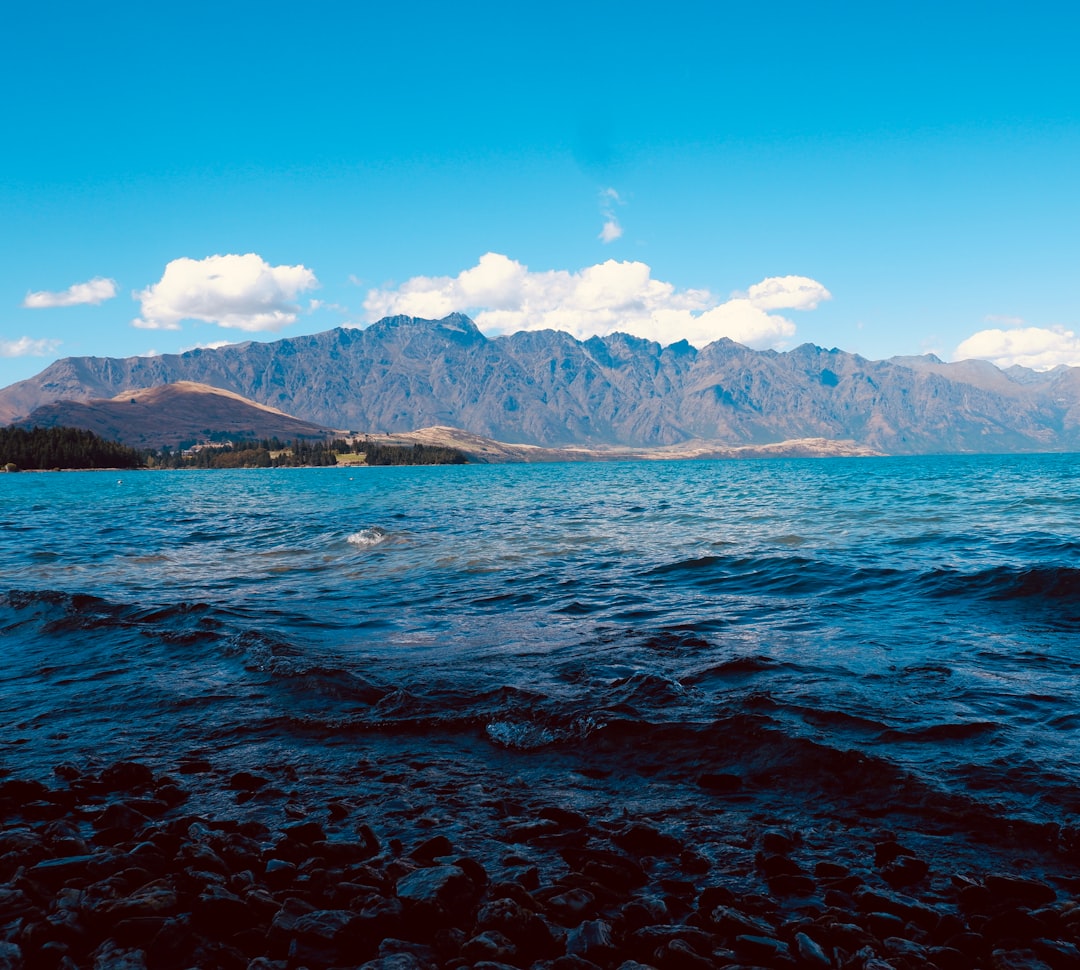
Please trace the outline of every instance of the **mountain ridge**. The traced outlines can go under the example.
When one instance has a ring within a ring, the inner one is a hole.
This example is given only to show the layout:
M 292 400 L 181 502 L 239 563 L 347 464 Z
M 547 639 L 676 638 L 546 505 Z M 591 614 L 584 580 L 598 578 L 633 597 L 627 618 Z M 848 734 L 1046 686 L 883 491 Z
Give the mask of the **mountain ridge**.
M 667 345 L 621 333 L 581 341 L 562 331 L 525 331 L 488 339 L 466 315 L 453 314 L 438 321 L 404 316 L 386 317 L 365 329 L 342 328 L 265 343 L 255 341 L 158 357 L 114 358 L 76 357 L 56 361 L 35 377 L 0 390 L 0 420 L 8 424 L 53 401 L 108 398 L 139 389 L 186 380 L 216 387 L 322 427 L 394 433 L 435 425 L 450 425 L 490 439 L 522 445 L 664 447 L 700 439 L 734 447 L 801 439 L 849 440 L 884 454 L 1080 450 L 1080 368 L 1039 372 L 1013 367 L 1003 371 L 984 361 L 943 362 L 932 355 L 875 361 L 834 348 L 829 350 L 805 343 L 788 351 L 755 351 L 724 337 L 698 350 L 683 340 Z

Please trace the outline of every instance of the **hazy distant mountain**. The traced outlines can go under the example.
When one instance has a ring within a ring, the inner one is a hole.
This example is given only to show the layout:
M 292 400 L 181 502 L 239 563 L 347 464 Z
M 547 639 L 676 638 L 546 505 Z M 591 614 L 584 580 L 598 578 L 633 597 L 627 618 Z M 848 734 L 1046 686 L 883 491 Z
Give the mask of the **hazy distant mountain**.
M 983 452 L 1080 449 L 1080 368 L 1065 368 L 1043 373 L 1014 367 L 1005 372 L 982 360 L 947 364 L 930 355 L 878 361 L 806 344 L 787 352 L 755 351 L 724 338 L 698 350 L 684 341 L 667 346 L 623 334 L 580 341 L 558 331 L 522 332 L 489 340 L 466 317 L 455 314 L 437 322 L 400 316 L 383 319 L 364 330 L 340 329 L 268 343 L 253 342 L 174 355 L 120 359 L 81 357 L 57 361 L 37 376 L 0 391 L 0 421 L 11 422 L 54 400 L 114 397 L 132 390 L 185 380 L 221 388 L 320 426 L 377 433 L 446 424 L 501 441 L 551 446 L 615 444 L 633 447 L 668 445 L 699 439 L 743 446 L 806 438 L 847 439 L 886 453 Z
M 82 401 L 66 400 L 34 409 L 28 417 L 18 422 L 28 427 L 75 427 L 87 429 L 108 440 L 119 441 L 132 447 L 158 449 L 225 437 L 248 440 L 278 437 L 285 442 L 298 438 L 324 439 L 330 430 L 296 419 L 277 410 L 245 400 L 237 394 L 201 384 L 183 381 L 147 389 L 128 391 L 114 399 Z

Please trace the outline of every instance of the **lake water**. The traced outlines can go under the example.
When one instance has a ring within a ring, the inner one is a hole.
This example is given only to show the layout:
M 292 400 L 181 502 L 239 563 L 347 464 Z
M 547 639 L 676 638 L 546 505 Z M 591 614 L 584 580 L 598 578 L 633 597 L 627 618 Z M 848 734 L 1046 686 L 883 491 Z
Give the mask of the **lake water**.
M 367 791 L 386 819 L 484 816 L 488 802 L 517 790 L 591 812 L 679 817 L 687 838 L 700 838 L 716 812 L 802 811 L 802 823 L 888 812 L 920 829 L 1022 824 L 1053 833 L 1080 809 L 1080 458 L 1057 455 L 220 471 L 0 475 L 0 771 L 46 778 L 58 762 L 98 763 L 132 756 L 166 770 L 191 757 L 286 776 L 297 791 Z

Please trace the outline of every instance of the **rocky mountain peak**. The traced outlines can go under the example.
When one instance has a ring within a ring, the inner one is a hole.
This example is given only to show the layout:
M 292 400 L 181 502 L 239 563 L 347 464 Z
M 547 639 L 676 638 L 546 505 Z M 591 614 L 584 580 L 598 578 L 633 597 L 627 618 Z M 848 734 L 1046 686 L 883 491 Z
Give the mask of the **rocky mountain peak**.
M 878 361 L 808 343 L 787 352 L 755 351 L 725 337 L 698 350 L 683 340 L 668 346 L 620 332 L 581 341 L 562 331 L 519 332 L 489 339 L 462 313 L 438 320 L 406 316 L 389 317 L 367 327 L 148 358 L 67 358 L 51 365 L 34 378 L 0 390 L 0 421 L 9 423 L 60 399 L 84 401 L 180 381 L 192 381 L 237 394 L 318 426 L 373 432 L 397 432 L 435 425 L 452 426 L 504 442 L 549 446 L 575 445 L 664 446 L 701 439 L 733 446 L 760 445 L 795 439 L 849 440 L 885 453 L 1080 449 L 1080 369 L 1066 368 L 1044 374 L 1011 367 L 1006 373 L 981 360 L 946 364 L 931 355 Z

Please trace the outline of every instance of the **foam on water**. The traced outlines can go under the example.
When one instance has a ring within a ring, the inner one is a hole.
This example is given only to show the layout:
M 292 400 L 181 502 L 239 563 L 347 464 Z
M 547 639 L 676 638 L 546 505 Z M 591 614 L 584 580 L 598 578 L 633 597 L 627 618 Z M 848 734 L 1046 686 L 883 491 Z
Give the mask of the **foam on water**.
M 386 541 L 390 534 L 378 526 L 362 529 L 347 536 L 346 541 L 353 545 L 361 547 L 372 547 L 381 544 Z

